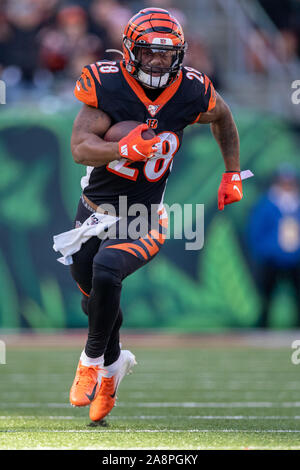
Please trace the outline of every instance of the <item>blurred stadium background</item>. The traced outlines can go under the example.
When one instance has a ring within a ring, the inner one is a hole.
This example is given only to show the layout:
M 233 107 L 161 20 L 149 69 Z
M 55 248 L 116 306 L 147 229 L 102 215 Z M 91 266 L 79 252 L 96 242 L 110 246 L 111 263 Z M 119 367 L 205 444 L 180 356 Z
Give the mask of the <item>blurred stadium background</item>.
M 206 73 L 231 107 L 240 132 L 242 169 L 250 168 L 256 176 L 244 184 L 245 197 L 242 203 L 227 207 L 223 214 L 217 211 L 217 190 L 223 168 L 222 158 L 208 126 L 192 126 L 186 130 L 184 144 L 176 158 L 172 176 L 168 182 L 165 203 L 205 203 L 205 247 L 198 252 L 184 250 L 184 241 L 170 239 L 155 261 L 126 280 L 122 303 L 126 313 L 124 329 L 159 329 L 190 332 L 231 328 L 250 328 L 258 324 L 262 301 L 254 263 L 247 241 L 248 222 L 252 208 L 266 188 L 274 172 L 282 162 L 289 162 L 299 171 L 299 153 L 300 105 L 292 104 L 292 83 L 300 77 L 300 0 L 259 0 L 186 0 L 185 5 L 175 0 L 165 0 L 146 2 L 114 0 L 0 0 L 0 78 L 6 83 L 6 105 L 0 105 L 0 212 L 1 216 L 0 287 L 0 325 L 2 329 L 40 329 L 83 328 L 88 323 L 80 308 L 80 296 L 66 268 L 56 262 L 57 255 L 52 251 L 52 236 L 71 227 L 80 191 L 80 179 L 86 169 L 73 163 L 69 145 L 72 123 L 80 105 L 73 96 L 74 83 L 83 65 L 102 58 L 113 59 L 113 54 L 104 51 L 109 48 L 120 49 L 122 29 L 133 13 L 144 6 L 158 6 L 170 9 L 183 25 L 189 47 L 185 63 Z M 292 287 L 283 281 L 278 286 L 272 300 L 270 320 L 270 328 L 290 328 L 297 325 L 297 307 Z

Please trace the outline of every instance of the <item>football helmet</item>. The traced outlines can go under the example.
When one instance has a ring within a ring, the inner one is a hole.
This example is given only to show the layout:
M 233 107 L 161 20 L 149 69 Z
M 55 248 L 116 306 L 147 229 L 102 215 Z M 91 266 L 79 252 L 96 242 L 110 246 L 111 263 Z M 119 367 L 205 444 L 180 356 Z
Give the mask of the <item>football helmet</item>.
M 167 10 L 156 8 L 147 8 L 140 11 L 130 19 L 124 31 L 123 38 L 123 48 L 124 62 L 126 69 L 131 75 L 145 86 L 151 88 L 165 88 L 175 81 L 178 77 L 181 70 L 185 52 L 187 48 L 182 28 L 178 21 Z M 171 65 L 168 67 L 152 67 L 142 63 L 142 48 L 150 50 L 154 53 L 166 53 L 171 51 Z

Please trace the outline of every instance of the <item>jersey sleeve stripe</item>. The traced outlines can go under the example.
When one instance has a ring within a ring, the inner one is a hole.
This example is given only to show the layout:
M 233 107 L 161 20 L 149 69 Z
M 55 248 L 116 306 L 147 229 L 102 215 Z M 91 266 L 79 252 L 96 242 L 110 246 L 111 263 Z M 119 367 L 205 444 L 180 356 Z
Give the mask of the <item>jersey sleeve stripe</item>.
M 196 119 L 190 124 L 192 125 L 198 122 L 199 119 L 202 113 L 201 111 L 197 116 Z
M 75 97 L 80 101 L 90 106 L 94 107 L 98 107 L 98 100 L 96 90 L 95 80 L 87 67 L 84 67 L 80 79 L 76 83 L 75 87 L 74 92 Z M 82 84 L 83 81 L 83 86 Z
M 209 78 L 205 75 L 204 76 L 205 92 L 206 95 L 210 82 Z
M 95 64 L 93 64 L 92 63 L 91 68 L 96 78 L 101 85 L 101 82 L 99 74 L 97 68 Z
M 211 82 L 210 84 L 210 97 L 207 111 L 211 111 L 215 107 L 216 103 L 216 93 L 214 88 Z

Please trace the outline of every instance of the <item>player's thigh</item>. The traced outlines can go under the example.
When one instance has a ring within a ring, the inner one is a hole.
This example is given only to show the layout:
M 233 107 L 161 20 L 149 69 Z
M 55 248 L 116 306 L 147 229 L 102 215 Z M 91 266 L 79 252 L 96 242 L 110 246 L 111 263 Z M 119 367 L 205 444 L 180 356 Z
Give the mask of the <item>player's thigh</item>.
M 98 252 L 94 258 L 94 269 L 105 268 L 112 271 L 122 280 L 137 270 L 150 262 L 159 252 L 162 245 L 154 240 L 145 245 L 142 241 L 129 239 L 123 240 L 113 239 L 115 240 L 107 239 L 102 242 L 102 243 Z
M 79 286 L 81 290 L 88 294 L 91 290 L 93 273 L 93 260 L 99 249 L 101 241 L 96 237 L 92 237 L 82 245 L 80 250 L 72 256 L 73 262 L 70 268 L 72 276 Z M 75 219 L 75 226 L 78 226 L 78 224 L 82 224 L 91 214 L 91 212 L 83 206 L 83 205 L 80 201 Z

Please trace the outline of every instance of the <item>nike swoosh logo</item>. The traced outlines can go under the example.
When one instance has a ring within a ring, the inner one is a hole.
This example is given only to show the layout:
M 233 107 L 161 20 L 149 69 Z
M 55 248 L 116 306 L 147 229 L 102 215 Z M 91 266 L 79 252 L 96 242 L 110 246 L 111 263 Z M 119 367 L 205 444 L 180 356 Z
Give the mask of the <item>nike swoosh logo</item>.
M 242 199 L 242 195 L 238 187 L 236 186 L 238 185 L 234 185 L 233 188 L 234 189 L 236 189 L 239 193 L 239 194 Z
M 136 145 L 135 145 L 132 147 L 133 149 L 134 150 L 139 154 L 146 158 L 147 158 L 147 156 L 143 154 L 136 148 L 138 146 Z
M 115 387 L 114 393 L 111 395 L 110 394 L 111 398 L 114 398 L 115 397 L 118 386 L 118 383 L 120 382 L 118 382 Z
M 91 401 L 95 398 L 96 388 L 97 390 L 97 383 L 96 383 L 91 394 L 92 395 L 86 394 L 87 398 Z

